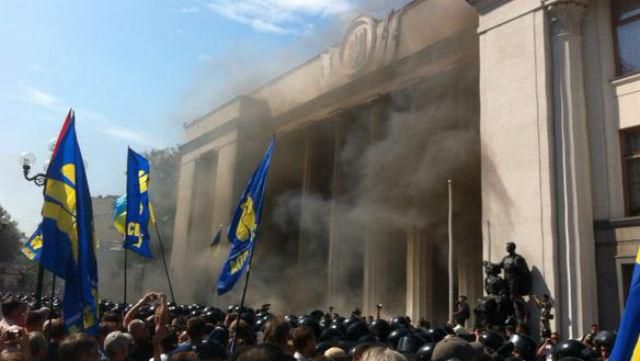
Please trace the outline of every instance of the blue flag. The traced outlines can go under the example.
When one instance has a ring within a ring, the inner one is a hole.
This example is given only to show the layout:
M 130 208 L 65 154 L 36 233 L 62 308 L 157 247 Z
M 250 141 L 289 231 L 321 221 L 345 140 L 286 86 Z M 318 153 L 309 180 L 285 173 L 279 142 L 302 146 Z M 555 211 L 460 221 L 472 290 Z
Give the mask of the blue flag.
M 28 259 L 36 262 L 40 262 L 40 260 L 42 249 L 43 241 L 41 228 L 39 225 L 36 230 L 28 240 L 23 246 L 21 251 Z
M 640 361 L 640 248 L 635 261 L 633 273 L 625 308 L 618 330 L 618 333 L 609 361 Z
M 70 332 L 84 332 L 93 335 L 97 334 L 99 321 L 96 304 L 98 297 L 98 281 L 93 224 L 92 203 L 82 158 L 75 131 L 75 113 L 70 109 L 58 138 L 46 176 L 41 228 L 43 244 L 40 264 L 45 268 L 65 280 L 63 310 L 65 325 Z
M 253 174 L 246 188 L 232 217 L 229 227 L 227 237 L 231 244 L 231 248 L 228 256 L 225 262 L 217 284 L 217 293 L 221 295 L 231 290 L 239 278 L 248 267 L 255 242 L 256 231 L 260 221 L 264 195 L 264 191 L 272 154 L 275 143 L 275 138 L 269 146 L 260 164 Z
M 128 152 L 127 173 L 126 217 L 126 236 L 124 242 L 123 247 L 133 251 L 145 257 L 149 258 L 153 258 L 149 245 L 150 235 L 149 237 L 148 225 L 151 219 L 148 191 L 150 166 L 148 160 L 141 155 L 129 148 Z
M 126 209 L 126 193 L 115 200 L 113 205 L 114 211 L 113 210 L 114 225 L 118 232 L 123 235 L 125 234 L 126 214 L 127 214 Z

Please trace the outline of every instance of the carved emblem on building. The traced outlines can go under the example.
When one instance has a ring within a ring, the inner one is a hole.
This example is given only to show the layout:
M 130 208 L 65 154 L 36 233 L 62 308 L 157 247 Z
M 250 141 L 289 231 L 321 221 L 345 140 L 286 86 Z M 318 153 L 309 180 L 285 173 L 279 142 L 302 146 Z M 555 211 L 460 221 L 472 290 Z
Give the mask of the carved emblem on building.
M 393 11 L 384 19 L 380 22 L 368 15 L 363 15 L 356 18 L 348 29 L 339 50 L 338 60 L 342 73 L 348 76 L 357 76 L 368 70 L 387 64 L 393 60 L 395 55 L 398 35 L 398 28 L 400 12 Z
M 364 70 L 371 61 L 376 45 L 376 29 L 377 25 L 375 20 L 369 16 L 363 15 L 354 20 L 346 34 L 340 52 L 340 61 L 343 71 L 348 75 L 354 75 Z

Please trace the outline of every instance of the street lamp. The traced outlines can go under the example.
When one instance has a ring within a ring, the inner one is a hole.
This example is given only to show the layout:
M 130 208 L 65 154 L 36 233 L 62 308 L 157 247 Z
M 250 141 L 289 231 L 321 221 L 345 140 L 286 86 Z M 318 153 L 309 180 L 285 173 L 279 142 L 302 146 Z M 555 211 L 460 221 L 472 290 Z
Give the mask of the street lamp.
M 19 158 L 19 162 L 22 167 L 24 178 L 28 181 L 34 182 L 38 186 L 43 186 L 45 182 L 46 178 L 46 174 L 42 173 L 38 173 L 32 176 L 29 175 L 30 171 L 32 167 L 36 162 L 36 158 L 34 154 L 30 152 L 23 152 Z
M 19 158 L 19 163 L 22 167 L 24 178 L 28 181 L 33 183 L 40 187 L 44 186 L 46 179 L 46 174 L 49 164 L 49 160 L 44 163 L 44 173 L 37 173 L 30 177 L 30 172 L 36 161 L 35 155 L 31 152 L 23 152 Z M 44 268 L 39 263 L 35 297 L 36 301 L 35 307 L 38 308 L 41 306 L 44 272 Z M 56 139 L 49 140 L 48 148 L 52 154 L 56 144 Z

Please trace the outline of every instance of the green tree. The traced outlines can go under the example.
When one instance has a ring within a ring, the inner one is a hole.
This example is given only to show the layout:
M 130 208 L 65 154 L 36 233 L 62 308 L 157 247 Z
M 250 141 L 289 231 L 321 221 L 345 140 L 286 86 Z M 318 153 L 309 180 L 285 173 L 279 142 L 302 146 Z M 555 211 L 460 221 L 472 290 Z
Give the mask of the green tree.
M 0 205 L 0 246 L 2 250 L 0 253 L 0 262 L 7 262 L 13 259 L 20 249 L 21 244 L 20 240 L 24 238 L 24 234 L 19 229 L 16 222 L 11 218 L 9 213 Z
M 3 266 L 0 269 L 0 274 L 5 275 L 19 273 L 18 289 L 29 291 L 35 288 L 37 273 L 37 263 L 29 260 L 22 254 L 20 250 L 22 246 L 21 240 L 25 239 L 25 234 L 19 229 L 17 223 L 12 219 L 10 214 L 0 205 L 0 249 L 3 249 L 0 253 L 0 262 Z M 4 280 L 0 284 L 5 287 Z

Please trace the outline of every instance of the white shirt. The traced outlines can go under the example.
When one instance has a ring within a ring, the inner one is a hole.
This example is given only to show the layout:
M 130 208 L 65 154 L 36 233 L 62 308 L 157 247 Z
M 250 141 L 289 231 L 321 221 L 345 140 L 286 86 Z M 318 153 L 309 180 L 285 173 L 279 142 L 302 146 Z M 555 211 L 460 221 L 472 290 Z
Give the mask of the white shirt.
M 300 353 L 296 351 L 293 356 L 297 361 L 310 361 Z

